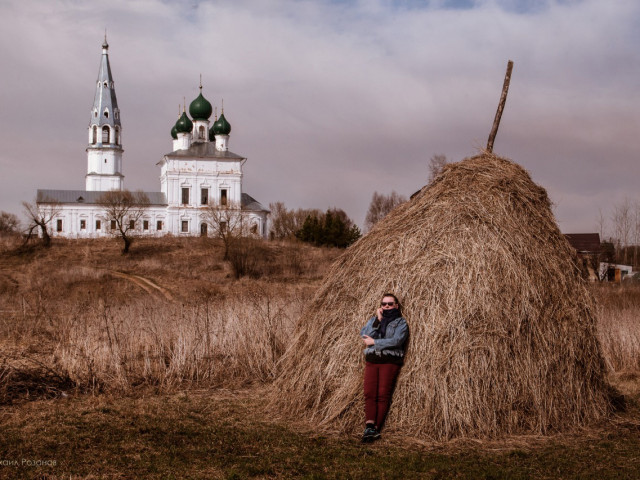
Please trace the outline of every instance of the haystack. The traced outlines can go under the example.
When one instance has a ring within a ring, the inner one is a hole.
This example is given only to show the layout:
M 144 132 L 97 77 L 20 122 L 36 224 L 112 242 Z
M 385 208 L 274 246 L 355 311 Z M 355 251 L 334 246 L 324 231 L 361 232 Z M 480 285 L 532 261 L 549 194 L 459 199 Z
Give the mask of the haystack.
M 397 208 L 337 260 L 298 324 L 296 335 L 284 358 L 272 394 L 272 401 L 282 412 L 359 433 L 363 423 L 362 375 L 364 362 L 358 330 L 374 312 L 383 292 L 395 292 L 401 299 L 411 333 L 405 365 L 400 374 L 387 423 L 387 431 L 398 431 L 421 438 L 442 439 L 457 437 L 499 437 L 511 434 L 542 434 L 566 430 L 600 419 L 610 411 L 604 364 L 597 339 L 593 303 L 576 266 L 575 255 L 555 223 L 546 191 L 532 181 L 526 170 L 511 161 L 486 153 L 446 166 L 438 178 L 408 202 Z

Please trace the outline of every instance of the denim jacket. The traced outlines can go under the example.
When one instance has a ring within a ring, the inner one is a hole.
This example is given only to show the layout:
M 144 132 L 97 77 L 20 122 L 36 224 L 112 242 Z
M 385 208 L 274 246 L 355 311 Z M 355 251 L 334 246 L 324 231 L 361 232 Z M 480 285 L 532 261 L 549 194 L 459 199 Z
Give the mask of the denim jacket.
M 386 334 L 384 338 L 376 338 L 373 346 L 369 346 L 364 349 L 365 356 L 373 354 L 380 356 L 385 355 L 392 355 L 398 357 L 404 357 L 405 351 L 405 345 L 409 335 L 409 330 L 406 321 L 403 317 L 399 317 L 388 323 L 386 330 Z M 378 316 L 373 316 L 360 331 L 361 336 L 365 335 L 370 336 L 378 330 L 372 326 Z

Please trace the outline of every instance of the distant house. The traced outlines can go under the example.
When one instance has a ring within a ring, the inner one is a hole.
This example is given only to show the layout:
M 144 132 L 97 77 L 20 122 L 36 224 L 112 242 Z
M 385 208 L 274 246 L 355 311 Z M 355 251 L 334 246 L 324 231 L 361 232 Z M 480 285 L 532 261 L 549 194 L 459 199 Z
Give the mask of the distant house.
M 598 233 L 575 233 L 571 234 L 565 234 L 565 236 L 572 247 L 576 250 L 583 273 L 590 281 L 597 281 L 603 277 L 599 277 L 599 258 L 601 251 L 601 241 Z
M 611 263 L 601 262 L 599 272 L 600 270 L 600 278 L 606 279 L 609 282 L 621 283 L 626 277 L 631 278 L 633 274 L 632 266 L 628 265 L 616 264 Z

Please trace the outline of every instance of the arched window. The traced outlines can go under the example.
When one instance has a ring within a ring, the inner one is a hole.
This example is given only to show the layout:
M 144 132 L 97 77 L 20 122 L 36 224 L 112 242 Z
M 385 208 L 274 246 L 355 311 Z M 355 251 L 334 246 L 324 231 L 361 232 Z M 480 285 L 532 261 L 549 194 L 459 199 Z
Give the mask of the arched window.
M 119 127 L 116 127 L 116 142 L 115 140 L 116 145 L 120 145 L 120 131 Z
M 201 236 L 207 236 L 207 223 L 202 223 L 200 228 L 200 232 Z
M 198 138 L 203 139 L 205 138 L 205 128 L 204 126 L 200 126 L 198 132 Z
M 108 109 L 105 109 L 104 112 L 104 116 L 105 118 L 109 118 L 109 113 Z
M 105 81 L 103 84 L 104 88 L 108 88 L 108 83 Z
M 109 143 L 109 127 L 107 126 L 103 126 L 102 131 L 102 143 Z
M 94 125 L 92 129 L 92 144 L 96 144 L 97 142 L 97 126 Z

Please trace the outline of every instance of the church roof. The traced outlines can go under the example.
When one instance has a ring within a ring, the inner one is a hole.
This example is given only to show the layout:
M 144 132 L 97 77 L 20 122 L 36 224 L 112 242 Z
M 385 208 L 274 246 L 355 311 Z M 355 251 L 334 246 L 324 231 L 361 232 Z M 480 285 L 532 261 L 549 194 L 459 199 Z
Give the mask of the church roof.
M 214 122 L 213 127 L 214 134 L 219 135 L 217 134 L 229 135 L 231 130 L 231 126 L 224 116 L 224 110 L 220 117 Z
M 200 94 L 196 99 L 192 101 L 189 108 L 190 114 L 194 120 L 208 120 L 212 113 L 213 109 L 211 104 L 202 94 L 202 86 L 200 86 Z
M 241 205 L 243 210 L 252 211 L 257 211 L 270 212 L 265 207 L 247 193 L 242 193 L 241 198 Z
M 175 128 L 177 133 L 190 133 L 193 127 L 193 124 L 184 111 L 180 117 L 175 124 Z
M 60 190 L 38 189 L 37 192 L 36 202 L 41 203 L 81 204 L 97 204 L 100 196 L 106 192 L 98 191 L 74 190 Z M 167 202 L 165 194 L 161 192 L 144 192 L 149 199 L 151 205 L 159 205 L 166 206 Z
M 215 143 L 209 142 L 196 142 L 191 144 L 189 148 L 185 150 L 177 150 L 165 155 L 167 157 L 195 157 L 202 158 L 213 157 L 223 159 L 232 159 L 237 160 L 246 158 L 229 151 L 220 151 L 215 148 Z
M 108 125 L 112 127 L 121 125 L 119 116 L 114 115 L 118 107 L 114 86 L 113 76 L 111 72 L 108 54 L 108 46 L 105 35 L 105 40 L 102 46 L 102 54 L 91 115 L 90 124 L 96 124 L 99 126 Z M 108 116 L 105 116 L 105 110 L 108 111 Z M 95 111 L 98 115 L 93 115 Z

